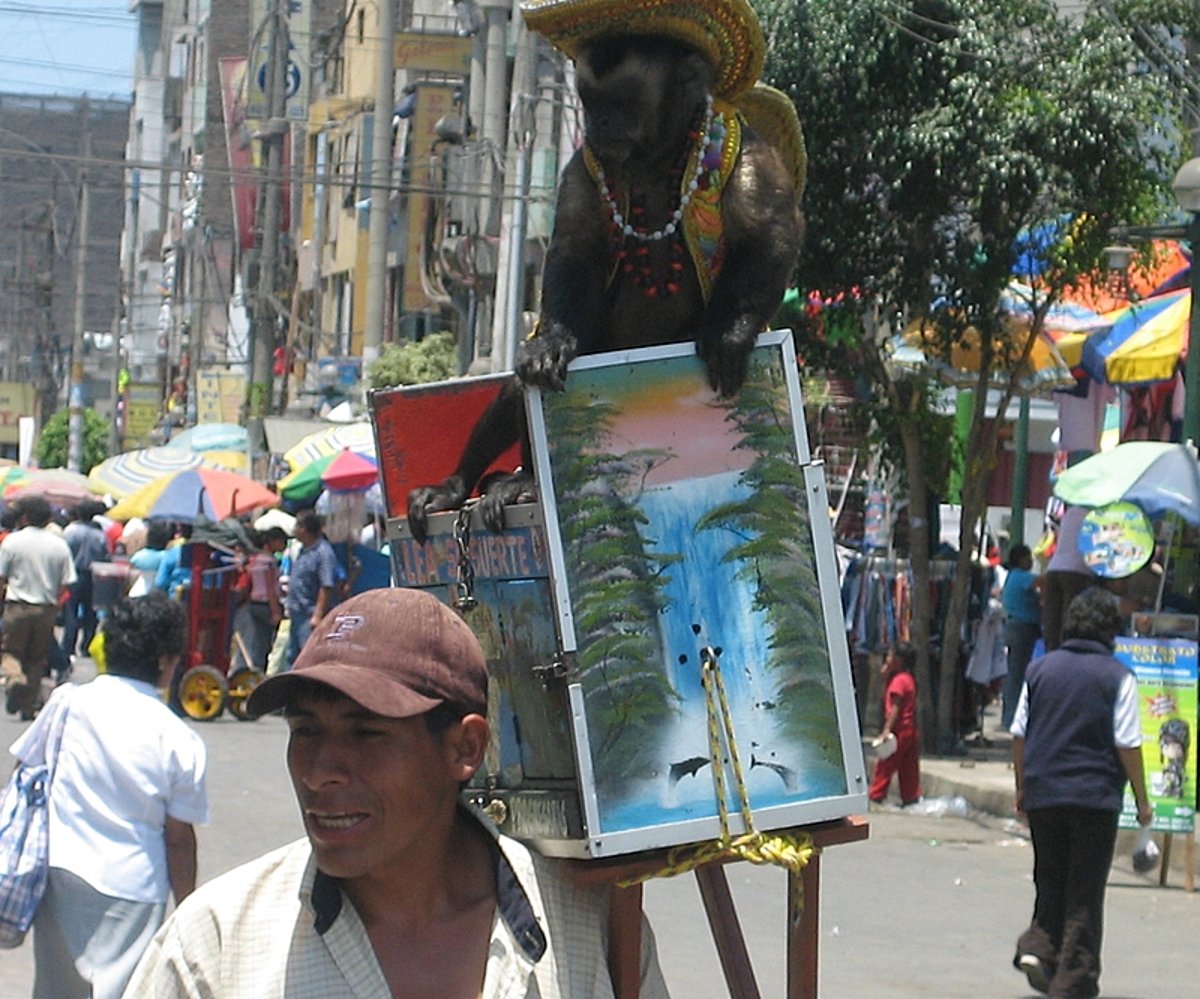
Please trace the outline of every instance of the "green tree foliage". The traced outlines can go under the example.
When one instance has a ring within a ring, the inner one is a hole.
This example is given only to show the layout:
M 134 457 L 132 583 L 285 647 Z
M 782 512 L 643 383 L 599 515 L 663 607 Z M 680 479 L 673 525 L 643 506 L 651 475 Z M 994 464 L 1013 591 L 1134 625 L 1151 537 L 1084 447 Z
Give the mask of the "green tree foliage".
M 1181 119 L 1187 95 L 1168 68 L 1147 58 L 1148 41 L 1172 40 L 1172 4 L 1089 3 L 1068 18 L 1052 0 L 755 0 L 768 37 L 767 78 L 795 100 L 806 131 L 809 165 L 805 209 L 809 225 L 799 271 L 803 292 L 816 292 L 831 308 L 808 314 L 797 336 L 801 356 L 831 353 L 870 382 L 880 427 L 895 435 L 913 510 L 925 509 L 924 449 L 935 392 L 929 376 L 900 374 L 888 365 L 890 337 L 918 318 L 934 330 L 930 350 L 945 356 L 970 334 L 979 338 L 979 372 L 966 447 L 960 561 L 942 639 L 937 729 L 942 742 L 953 735 L 953 689 L 969 582 L 970 532 L 984 508 L 986 479 L 996 452 L 996 423 L 985 418 L 986 388 L 999 383 L 1003 414 L 1048 307 L 1079 274 L 1097 266 L 1111 225 L 1161 219 L 1170 204 L 1169 179 L 1183 158 Z M 915 640 L 921 650 L 922 714 L 930 716 L 928 648 L 927 534 L 913 529 Z M 1038 295 L 1029 303 L 1034 318 L 1025 335 L 1013 338 L 1001 297 L 1028 250 L 1034 253 Z M 1136 8 L 1142 19 L 1123 22 Z
M 69 410 L 64 409 L 56 411 L 42 428 L 37 447 L 37 456 L 40 467 L 47 468 L 65 467 L 68 459 L 69 433 Z M 84 422 L 83 451 L 81 471 L 85 473 L 108 456 L 110 425 L 99 413 L 86 408 L 83 412 Z
M 725 560 L 738 563 L 738 575 L 753 587 L 755 608 L 764 614 L 771 627 L 770 656 L 766 667 L 776 686 L 771 700 L 777 705 L 777 716 L 790 741 L 816 748 L 822 760 L 840 770 L 842 763 L 829 657 L 804 476 L 796 452 L 783 371 L 778 364 L 753 360 L 746 382 L 733 403 L 731 416 L 743 437 L 739 446 L 756 455 L 743 477 L 751 492 L 745 499 L 720 505 L 707 513 L 697 524 L 697 530 L 725 530 L 741 539 L 729 549 Z
M 457 353 L 454 334 L 442 331 L 430 334 L 418 341 L 387 344 L 381 355 L 369 366 L 368 375 L 372 389 L 421 384 L 449 379 L 459 374 Z
M 660 451 L 637 449 L 618 455 L 605 451 L 613 407 L 607 402 L 591 400 L 586 392 L 568 392 L 543 395 L 549 437 L 556 442 L 554 454 L 555 491 L 579 648 L 577 674 L 584 691 L 594 728 L 592 751 L 597 784 L 617 788 L 630 780 L 647 776 L 662 759 L 655 739 L 670 718 L 679 699 L 662 668 L 657 617 L 664 606 L 664 568 L 678 557 L 647 551 L 638 528 L 647 522 L 635 503 L 647 472 L 665 457 Z

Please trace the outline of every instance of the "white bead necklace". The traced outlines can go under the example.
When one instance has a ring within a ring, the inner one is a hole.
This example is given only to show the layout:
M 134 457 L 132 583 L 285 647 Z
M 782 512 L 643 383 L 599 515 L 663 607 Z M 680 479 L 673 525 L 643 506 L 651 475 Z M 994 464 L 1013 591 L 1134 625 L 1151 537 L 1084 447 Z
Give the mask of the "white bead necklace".
M 598 157 L 594 156 L 601 194 L 609 209 L 615 227 L 627 237 L 642 243 L 659 241 L 672 235 L 677 231 L 686 209 L 699 185 L 699 180 L 704 168 L 704 153 L 713 119 L 713 99 L 707 94 L 704 121 L 697 140 L 697 151 L 694 171 L 685 191 L 681 194 L 679 204 L 669 220 L 661 229 L 651 232 L 639 231 L 626 220 L 609 189 L 607 178 Z

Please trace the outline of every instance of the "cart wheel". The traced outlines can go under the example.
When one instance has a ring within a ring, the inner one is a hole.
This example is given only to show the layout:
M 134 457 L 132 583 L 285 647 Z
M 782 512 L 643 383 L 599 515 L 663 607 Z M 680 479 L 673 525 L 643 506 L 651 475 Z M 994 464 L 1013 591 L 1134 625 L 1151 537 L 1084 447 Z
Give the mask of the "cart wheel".
M 188 669 L 181 679 L 179 686 L 179 700 L 185 713 L 192 719 L 207 721 L 217 718 L 223 710 L 227 690 L 225 679 L 217 669 L 206 665 L 200 665 Z
M 246 702 L 250 694 L 264 678 L 264 674 L 259 670 L 252 668 L 242 668 L 228 678 L 228 707 L 230 711 L 238 721 L 254 720 L 246 711 Z

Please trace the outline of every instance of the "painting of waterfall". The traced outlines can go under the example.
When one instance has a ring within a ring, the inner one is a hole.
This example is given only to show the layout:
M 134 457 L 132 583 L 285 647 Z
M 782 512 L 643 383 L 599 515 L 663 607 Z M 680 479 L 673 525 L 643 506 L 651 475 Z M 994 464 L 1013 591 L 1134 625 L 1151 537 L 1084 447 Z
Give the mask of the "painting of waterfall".
M 802 413 L 790 341 L 777 334 L 759 340 L 744 387 L 733 400 L 716 398 L 691 347 L 665 347 L 575 362 L 565 392 L 540 395 L 540 419 L 534 419 L 535 449 L 548 457 L 538 471 L 558 535 L 575 657 L 571 679 L 581 693 L 594 791 L 590 837 L 617 837 L 639 831 L 639 845 L 681 841 L 661 830 L 684 823 L 706 837 L 725 814 L 733 824 L 746 804 L 760 830 L 843 816 L 862 804 L 862 760 L 841 624 L 823 477 L 811 464 L 795 414 Z M 702 684 L 706 658 L 721 686 Z M 718 801 L 717 777 L 723 777 L 724 809 Z

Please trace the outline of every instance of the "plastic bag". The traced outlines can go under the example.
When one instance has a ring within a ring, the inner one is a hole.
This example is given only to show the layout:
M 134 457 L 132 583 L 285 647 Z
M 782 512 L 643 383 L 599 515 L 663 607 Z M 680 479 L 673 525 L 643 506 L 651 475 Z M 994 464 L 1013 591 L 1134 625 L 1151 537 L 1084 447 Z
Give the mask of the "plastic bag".
M 897 739 L 894 733 L 889 733 L 886 739 L 881 737 L 873 740 L 871 744 L 878 758 L 882 759 L 886 759 L 892 756 L 896 751 L 898 747 Z
M 1152 837 L 1151 827 L 1145 826 L 1139 828 L 1138 836 L 1132 856 L 1133 871 L 1144 874 L 1154 868 L 1160 858 L 1160 849 Z
M 97 675 L 107 673 L 105 638 L 104 630 L 98 629 L 87 647 L 88 655 L 94 660 Z

